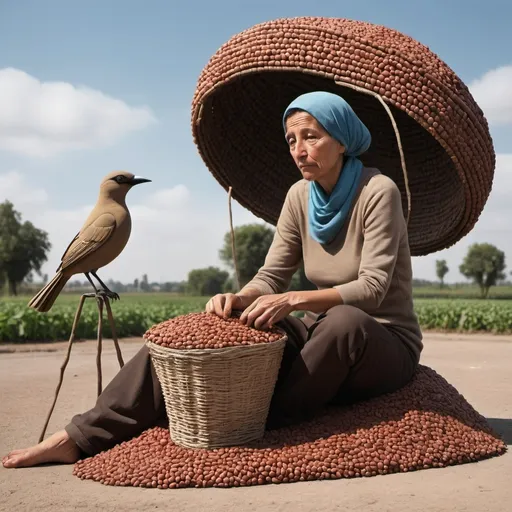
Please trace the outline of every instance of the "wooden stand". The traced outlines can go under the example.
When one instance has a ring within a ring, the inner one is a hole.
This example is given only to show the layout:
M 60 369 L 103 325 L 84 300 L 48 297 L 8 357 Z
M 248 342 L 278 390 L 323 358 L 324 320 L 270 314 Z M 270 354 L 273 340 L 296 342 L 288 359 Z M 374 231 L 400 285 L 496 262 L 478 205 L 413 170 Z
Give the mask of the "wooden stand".
M 99 316 L 98 320 L 97 339 L 97 355 L 96 359 L 97 373 L 97 395 L 99 396 L 102 391 L 102 376 L 101 363 L 102 341 L 103 313 L 103 307 L 106 306 L 107 313 L 111 329 L 112 336 L 114 343 L 120 368 L 124 367 L 124 362 L 122 356 L 117 337 L 113 315 L 108 297 L 103 294 L 88 293 L 82 295 L 76 312 L 69 340 L 66 357 L 60 369 L 60 378 L 56 390 L 54 399 L 46 420 L 38 442 L 43 440 L 49 421 L 54 409 L 63 380 L 65 370 L 70 358 L 71 349 L 75 338 L 75 332 L 80 318 L 84 303 L 86 298 L 95 298 L 97 302 Z

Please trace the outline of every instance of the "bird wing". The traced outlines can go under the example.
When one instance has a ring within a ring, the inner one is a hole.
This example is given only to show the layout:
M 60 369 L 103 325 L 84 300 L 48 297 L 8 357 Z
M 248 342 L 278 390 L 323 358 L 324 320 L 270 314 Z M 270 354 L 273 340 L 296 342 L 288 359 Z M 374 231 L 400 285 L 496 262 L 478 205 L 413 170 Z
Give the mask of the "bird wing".
M 70 248 L 77 239 L 79 237 L 80 233 L 77 233 L 68 246 L 64 252 L 62 257 L 61 258 L 61 262 L 56 270 L 56 272 L 59 272 L 62 268 L 62 263 L 65 256 Z
M 85 229 L 81 234 L 79 233 L 70 244 L 62 257 L 61 267 L 63 270 L 86 257 L 99 248 L 108 240 L 114 231 L 116 226 L 115 217 L 108 212 L 97 217 L 94 222 Z

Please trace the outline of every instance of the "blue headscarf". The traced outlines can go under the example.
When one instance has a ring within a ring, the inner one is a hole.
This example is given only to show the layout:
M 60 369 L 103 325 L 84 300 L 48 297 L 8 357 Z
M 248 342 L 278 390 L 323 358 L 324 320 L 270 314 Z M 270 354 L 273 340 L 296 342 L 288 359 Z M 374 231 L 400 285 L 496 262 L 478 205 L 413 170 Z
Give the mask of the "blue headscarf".
M 369 148 L 371 141 L 371 136 L 367 128 L 358 117 L 348 103 L 338 95 L 321 91 L 304 94 L 295 99 L 287 108 L 283 116 L 283 125 L 286 132 L 286 118 L 292 112 L 298 110 L 305 111 L 315 118 L 322 127 L 345 147 L 345 160 L 342 171 L 333 191 L 328 196 L 316 181 L 310 182 L 308 215 L 310 235 L 318 242 L 324 245 L 332 241 L 340 230 L 349 211 L 362 174 L 362 162 L 356 157 L 364 152 Z

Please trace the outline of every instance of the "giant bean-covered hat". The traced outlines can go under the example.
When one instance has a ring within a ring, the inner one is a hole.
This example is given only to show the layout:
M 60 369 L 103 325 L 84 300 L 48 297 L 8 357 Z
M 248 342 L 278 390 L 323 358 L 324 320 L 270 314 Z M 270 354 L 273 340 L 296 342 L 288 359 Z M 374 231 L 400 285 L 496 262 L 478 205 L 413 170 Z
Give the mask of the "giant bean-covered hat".
M 469 232 L 476 223 L 491 190 L 495 163 L 495 154 L 486 119 L 468 89 L 451 68 L 427 47 L 410 37 L 390 28 L 365 22 L 337 18 L 301 17 L 275 20 L 256 25 L 236 35 L 220 47 L 200 73 L 192 105 L 192 132 L 198 150 L 208 169 L 226 190 L 231 186 L 233 198 L 261 219 L 276 225 L 288 188 L 302 176 L 291 158 L 283 133 L 282 116 L 289 103 L 301 93 L 320 90 L 337 93 L 348 102 L 370 131 L 373 144 L 360 158 L 366 166 L 376 167 L 395 181 L 402 193 L 404 213 L 407 220 L 412 255 L 425 255 L 451 246 Z

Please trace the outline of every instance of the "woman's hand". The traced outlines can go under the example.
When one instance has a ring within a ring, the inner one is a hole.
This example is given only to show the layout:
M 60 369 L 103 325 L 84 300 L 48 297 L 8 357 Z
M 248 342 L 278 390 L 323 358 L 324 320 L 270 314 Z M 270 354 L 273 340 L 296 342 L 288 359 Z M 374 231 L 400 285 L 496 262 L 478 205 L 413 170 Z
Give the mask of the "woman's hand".
M 255 328 L 259 329 L 272 328 L 278 322 L 290 314 L 294 310 L 293 295 L 289 292 L 279 294 L 273 294 L 260 296 L 252 304 L 245 308 L 240 318 L 240 322 L 249 326 L 254 325 Z
M 223 318 L 229 318 L 231 314 L 234 309 L 243 309 L 242 298 L 232 293 L 225 293 L 223 294 L 218 294 L 214 296 L 210 299 L 206 305 L 205 310 L 210 313 L 214 313 Z

